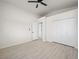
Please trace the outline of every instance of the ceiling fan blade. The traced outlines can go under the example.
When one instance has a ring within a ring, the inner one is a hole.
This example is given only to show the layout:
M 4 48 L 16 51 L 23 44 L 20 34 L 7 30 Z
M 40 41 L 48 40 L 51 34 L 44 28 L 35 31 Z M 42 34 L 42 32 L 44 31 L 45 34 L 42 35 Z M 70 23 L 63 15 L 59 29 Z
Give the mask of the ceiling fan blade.
M 38 1 L 27 1 L 30 3 L 38 3 Z
M 42 2 L 39 2 L 45 6 L 46 6 L 48 5 Z
M 38 8 L 38 4 L 37 3 L 36 8 Z

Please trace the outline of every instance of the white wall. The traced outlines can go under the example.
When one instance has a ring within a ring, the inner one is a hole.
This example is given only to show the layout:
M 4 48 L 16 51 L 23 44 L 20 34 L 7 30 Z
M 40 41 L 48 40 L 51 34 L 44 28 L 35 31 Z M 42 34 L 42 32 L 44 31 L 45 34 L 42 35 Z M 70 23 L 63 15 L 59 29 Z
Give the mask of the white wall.
M 33 15 L 26 12 L 25 11 L 18 8 L 10 4 L 5 3 L 1 2 L 0 3 L 0 48 L 3 48 L 11 46 L 22 43 L 26 42 L 31 40 L 31 31 L 28 29 L 31 27 L 30 24 L 31 23 L 37 19 L 36 16 Z
M 57 42 L 68 45 L 73 46 L 77 48 L 77 40 L 78 42 L 77 33 L 77 9 L 74 9 L 72 10 L 58 14 L 51 16 L 46 18 L 46 34 L 47 32 L 46 37 L 47 35 L 46 39 L 51 42 Z

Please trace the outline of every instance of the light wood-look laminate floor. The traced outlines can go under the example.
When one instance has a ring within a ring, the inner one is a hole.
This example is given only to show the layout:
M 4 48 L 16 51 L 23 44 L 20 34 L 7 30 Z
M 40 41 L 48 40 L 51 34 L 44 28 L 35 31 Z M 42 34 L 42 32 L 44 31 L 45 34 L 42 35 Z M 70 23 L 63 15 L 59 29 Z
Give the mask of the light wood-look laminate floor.
M 37 40 L 33 41 L 19 45 L 6 48 L 2 49 L 0 49 L 0 59 L 77 59 L 77 49 L 70 47 L 55 43 L 45 42 L 44 42 L 40 40 Z

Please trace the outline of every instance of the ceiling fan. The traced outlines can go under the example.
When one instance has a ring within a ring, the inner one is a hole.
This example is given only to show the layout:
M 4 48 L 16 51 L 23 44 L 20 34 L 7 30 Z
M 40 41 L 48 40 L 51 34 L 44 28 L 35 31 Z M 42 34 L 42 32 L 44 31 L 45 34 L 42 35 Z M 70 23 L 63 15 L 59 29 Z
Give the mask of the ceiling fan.
M 42 2 L 44 0 L 38 0 L 36 1 L 28 1 L 28 3 L 34 3 L 39 3 L 45 6 L 46 6 L 48 5 Z M 38 8 L 38 4 L 36 6 L 36 8 Z

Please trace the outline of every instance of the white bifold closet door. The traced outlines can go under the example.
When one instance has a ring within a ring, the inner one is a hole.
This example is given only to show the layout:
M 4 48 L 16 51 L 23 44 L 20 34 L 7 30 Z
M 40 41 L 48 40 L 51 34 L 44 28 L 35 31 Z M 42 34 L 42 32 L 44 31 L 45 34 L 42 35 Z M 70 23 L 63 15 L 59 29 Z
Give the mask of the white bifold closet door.
M 64 44 L 71 46 L 73 46 L 77 48 L 77 43 L 78 45 L 77 41 L 78 43 L 77 32 L 77 19 L 73 17 L 72 18 L 60 19 L 47 23 L 47 40 L 51 42 L 56 42 Z

